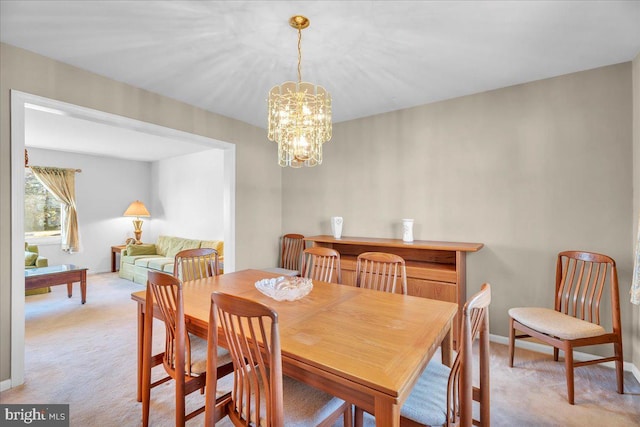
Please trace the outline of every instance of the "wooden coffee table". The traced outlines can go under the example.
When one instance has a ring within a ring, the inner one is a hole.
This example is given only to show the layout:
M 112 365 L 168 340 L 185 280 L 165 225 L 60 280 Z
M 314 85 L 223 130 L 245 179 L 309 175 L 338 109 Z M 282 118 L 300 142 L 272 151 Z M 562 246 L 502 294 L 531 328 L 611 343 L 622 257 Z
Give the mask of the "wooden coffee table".
M 80 282 L 81 292 L 81 303 L 85 305 L 86 299 L 86 276 L 87 268 L 81 267 L 71 264 L 51 266 L 25 270 L 25 290 L 36 289 L 51 286 L 67 284 L 68 298 L 72 298 L 72 284 L 75 282 Z

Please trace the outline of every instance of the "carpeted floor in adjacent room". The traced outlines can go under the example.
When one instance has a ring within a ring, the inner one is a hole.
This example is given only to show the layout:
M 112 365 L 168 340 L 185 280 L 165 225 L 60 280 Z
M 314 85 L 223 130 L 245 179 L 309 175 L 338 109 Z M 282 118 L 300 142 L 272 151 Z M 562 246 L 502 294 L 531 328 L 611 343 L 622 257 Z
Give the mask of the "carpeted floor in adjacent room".
M 54 286 L 51 293 L 27 297 L 25 306 L 26 332 L 25 384 L 0 393 L 0 403 L 70 403 L 71 426 L 127 427 L 141 425 L 141 404 L 136 401 L 136 371 L 137 333 L 136 304 L 129 298 L 132 292 L 144 289 L 141 285 L 118 278 L 116 272 L 88 276 L 87 304 L 81 306 L 77 284 L 72 299 L 67 299 L 65 286 Z M 491 425 L 496 426 L 640 426 L 640 386 L 631 373 L 625 373 L 625 395 L 616 394 L 614 371 L 601 365 L 576 369 L 576 405 L 572 406 L 566 402 L 564 364 L 553 362 L 551 356 L 518 349 L 516 355 L 516 366 L 512 369 L 507 366 L 507 348 L 503 345 L 491 343 Z M 172 426 L 174 421 L 173 381 L 152 389 L 151 426 Z M 188 409 L 194 409 L 203 403 L 203 396 L 195 392 L 188 400 Z M 156 352 L 162 347 L 162 325 L 158 322 L 154 328 Z M 202 425 L 203 419 L 202 414 L 186 424 L 194 426 Z M 154 375 L 162 375 L 162 367 L 156 367 Z M 218 425 L 229 426 L 230 422 L 226 418 Z

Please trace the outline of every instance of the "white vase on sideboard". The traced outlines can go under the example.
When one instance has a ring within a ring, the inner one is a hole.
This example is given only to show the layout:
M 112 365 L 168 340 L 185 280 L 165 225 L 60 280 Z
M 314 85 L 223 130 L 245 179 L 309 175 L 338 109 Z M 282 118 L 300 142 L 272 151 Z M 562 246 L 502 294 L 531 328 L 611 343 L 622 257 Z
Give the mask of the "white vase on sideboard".
M 335 216 L 331 217 L 331 226 L 333 237 L 336 239 L 340 239 L 342 234 L 343 222 L 343 218 L 339 216 Z
M 403 224 L 403 235 L 402 240 L 405 242 L 413 242 L 413 229 L 414 219 L 404 219 L 402 220 Z

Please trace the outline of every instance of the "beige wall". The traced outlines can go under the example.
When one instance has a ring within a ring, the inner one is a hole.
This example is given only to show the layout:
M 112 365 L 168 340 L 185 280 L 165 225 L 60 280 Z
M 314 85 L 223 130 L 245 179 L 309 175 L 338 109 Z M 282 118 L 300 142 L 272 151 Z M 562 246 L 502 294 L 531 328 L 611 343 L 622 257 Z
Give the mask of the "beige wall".
M 640 197 L 631 184 L 638 181 L 640 145 L 638 131 L 632 140 L 632 66 L 626 63 L 334 125 L 334 139 L 325 146 L 325 161 L 321 167 L 297 170 L 278 168 L 273 145 L 266 142 L 264 130 L 105 78 L 4 44 L 0 46 L 0 381 L 10 377 L 10 169 L 9 90 L 18 90 L 237 144 L 236 221 L 237 269 L 274 264 L 281 223 L 283 231 L 310 234 L 329 233 L 329 216 L 342 215 L 345 219 L 344 235 L 400 238 L 400 218 L 414 217 L 416 239 L 485 242 L 486 248 L 468 257 L 468 295 L 477 291 L 484 280 L 493 284 L 494 296 L 491 311 L 492 334 L 507 335 L 507 309 L 515 305 L 551 305 L 555 255 L 558 251 L 573 248 L 607 253 L 617 260 L 620 276 L 626 358 L 639 366 L 638 309 L 633 310 L 627 299 L 632 266 L 632 200 L 635 204 L 636 219 Z M 637 82 L 640 58 L 635 60 L 633 71 Z M 631 338 L 635 311 L 635 341 Z M 264 228 L 265 218 L 274 226 Z M 640 102 L 636 86 L 635 103 Z M 637 113 L 633 125 L 639 127 Z
M 633 162 L 633 198 L 634 202 L 632 222 L 634 227 L 634 231 L 633 236 L 636 236 L 638 232 L 637 228 L 640 215 L 640 53 L 633 62 Z M 640 373 L 640 306 L 635 306 L 633 310 L 633 338 L 632 342 L 633 354 L 633 363 Z
M 560 250 L 581 249 L 609 254 L 619 265 L 626 360 L 631 360 L 632 309 L 628 299 L 632 262 L 630 250 L 632 243 L 632 186 L 631 63 L 625 63 L 337 124 L 332 141 L 326 144 L 323 165 L 309 170 L 283 170 L 283 230 L 307 234 L 330 233 L 329 216 L 344 216 L 343 236 L 401 237 L 401 218 L 415 218 L 415 239 L 483 242 L 487 247 L 468 256 L 467 295 L 476 292 L 484 281 L 492 283 L 491 333 L 508 336 L 508 308 L 516 306 L 538 305 L 552 307 L 556 256 Z
M 0 381 L 10 378 L 11 260 L 10 237 L 11 233 L 10 162 L 10 90 L 12 89 L 168 127 L 236 144 L 236 269 L 275 265 L 277 258 L 277 244 L 280 233 L 281 207 L 281 171 L 277 163 L 273 144 L 267 141 L 264 130 L 169 99 L 5 44 L 0 44 L 0 276 Z

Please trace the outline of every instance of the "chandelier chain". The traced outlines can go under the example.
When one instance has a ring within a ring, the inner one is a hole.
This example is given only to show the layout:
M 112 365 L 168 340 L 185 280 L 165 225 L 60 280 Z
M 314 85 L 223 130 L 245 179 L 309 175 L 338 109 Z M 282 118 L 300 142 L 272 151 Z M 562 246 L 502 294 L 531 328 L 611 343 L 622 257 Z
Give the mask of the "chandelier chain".
M 302 82 L 301 75 L 301 56 L 302 58 L 301 49 L 301 36 L 302 32 L 300 27 L 298 27 L 298 65 L 297 69 L 298 77 L 298 82 Z

